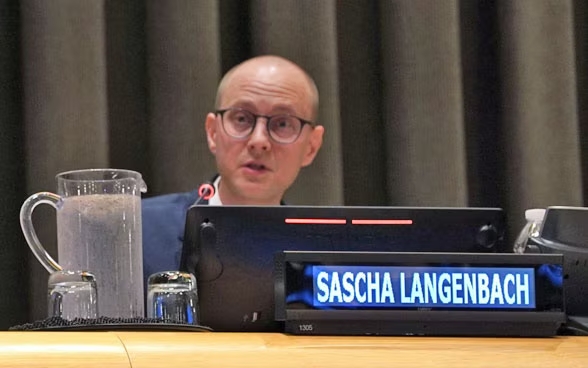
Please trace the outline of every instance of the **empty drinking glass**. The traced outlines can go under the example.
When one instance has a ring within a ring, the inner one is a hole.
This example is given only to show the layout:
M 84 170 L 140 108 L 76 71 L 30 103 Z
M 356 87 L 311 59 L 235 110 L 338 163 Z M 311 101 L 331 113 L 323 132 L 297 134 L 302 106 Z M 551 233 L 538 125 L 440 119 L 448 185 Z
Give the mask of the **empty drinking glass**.
M 198 295 L 195 277 L 190 273 L 175 271 L 166 271 L 153 274 L 148 278 L 147 318 L 156 318 L 181 323 L 198 325 Z
M 72 320 L 76 318 L 86 318 L 84 319 L 97 318 L 98 314 L 96 280 L 92 273 L 85 271 L 56 271 L 50 275 L 48 283 L 48 313 L 49 317 L 60 317 L 67 320 Z

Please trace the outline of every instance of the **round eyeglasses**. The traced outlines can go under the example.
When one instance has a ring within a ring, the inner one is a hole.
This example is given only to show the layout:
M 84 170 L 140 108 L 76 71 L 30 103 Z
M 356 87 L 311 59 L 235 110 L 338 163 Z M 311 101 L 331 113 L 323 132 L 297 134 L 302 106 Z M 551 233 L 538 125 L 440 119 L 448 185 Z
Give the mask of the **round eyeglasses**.
M 295 116 L 286 114 L 269 116 L 255 114 L 247 110 L 239 108 L 228 108 L 215 111 L 220 115 L 223 128 L 226 133 L 230 136 L 237 139 L 244 139 L 251 135 L 254 130 L 259 118 L 266 118 L 266 125 L 269 137 L 274 141 L 281 144 L 293 143 L 298 139 L 305 124 L 315 127 L 315 123 L 303 119 Z

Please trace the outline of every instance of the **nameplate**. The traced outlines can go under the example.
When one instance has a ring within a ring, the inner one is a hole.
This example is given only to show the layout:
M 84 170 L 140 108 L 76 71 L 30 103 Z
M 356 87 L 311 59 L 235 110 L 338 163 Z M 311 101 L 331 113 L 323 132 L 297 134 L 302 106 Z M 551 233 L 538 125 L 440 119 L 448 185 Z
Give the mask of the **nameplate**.
M 449 253 L 334 252 L 304 252 L 286 251 L 276 256 L 275 285 L 276 320 L 285 321 L 287 331 L 294 333 L 329 334 L 497 335 L 528 335 L 537 336 L 554 334 L 557 328 L 565 319 L 563 291 L 564 274 L 562 255 L 545 255 Z

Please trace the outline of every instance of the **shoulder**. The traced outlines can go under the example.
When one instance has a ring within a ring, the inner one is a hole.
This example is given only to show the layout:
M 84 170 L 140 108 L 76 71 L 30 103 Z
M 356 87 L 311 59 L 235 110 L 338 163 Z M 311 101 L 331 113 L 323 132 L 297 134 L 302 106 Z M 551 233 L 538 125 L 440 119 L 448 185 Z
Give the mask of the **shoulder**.
M 197 191 L 193 191 L 191 192 L 167 194 L 148 198 L 142 200 L 142 210 L 143 224 L 166 223 L 180 223 L 183 227 L 183 221 L 185 221 L 185 216 L 188 209 L 197 200 Z
M 175 239 L 183 235 L 186 216 L 188 209 L 196 200 L 197 196 L 197 191 L 190 192 L 169 194 L 143 199 L 141 205 L 143 232 L 143 236 L 144 243 L 154 238 L 169 237 L 168 241 Z
M 184 234 L 186 213 L 188 209 L 197 199 L 197 191 L 168 194 L 143 199 L 141 203 L 142 211 L 142 231 L 143 269 L 145 278 L 152 273 L 161 271 L 178 269 L 182 244 L 182 238 Z
M 160 210 L 166 208 L 182 208 L 186 209 L 193 204 L 196 200 L 198 196 L 196 189 L 195 191 L 180 193 L 175 193 L 156 196 L 148 198 L 142 200 L 142 205 L 143 209 L 158 209 Z

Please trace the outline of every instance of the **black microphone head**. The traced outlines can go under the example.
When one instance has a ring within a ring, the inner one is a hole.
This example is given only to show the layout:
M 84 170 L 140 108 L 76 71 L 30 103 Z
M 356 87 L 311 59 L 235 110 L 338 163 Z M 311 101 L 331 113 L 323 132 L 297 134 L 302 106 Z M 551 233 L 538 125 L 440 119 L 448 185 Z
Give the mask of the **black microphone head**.
M 198 194 L 201 198 L 205 200 L 209 200 L 214 194 L 215 190 L 214 186 L 210 183 L 204 183 L 202 184 L 201 184 L 198 190 Z
M 213 184 L 209 182 L 208 182 L 201 184 L 198 189 L 198 194 L 199 196 L 193 205 L 197 205 L 204 200 L 208 201 L 213 196 L 215 192 L 215 188 Z

